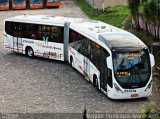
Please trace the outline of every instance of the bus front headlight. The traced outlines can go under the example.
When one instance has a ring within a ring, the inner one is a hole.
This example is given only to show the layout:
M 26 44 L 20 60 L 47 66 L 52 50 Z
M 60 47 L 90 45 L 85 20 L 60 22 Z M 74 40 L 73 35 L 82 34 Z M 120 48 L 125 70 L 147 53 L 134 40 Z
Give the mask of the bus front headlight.
M 117 86 L 118 85 L 114 83 L 114 86 L 117 92 L 122 93 L 124 92 Z
M 145 90 L 146 91 L 148 91 L 151 87 L 152 83 L 152 79 Z

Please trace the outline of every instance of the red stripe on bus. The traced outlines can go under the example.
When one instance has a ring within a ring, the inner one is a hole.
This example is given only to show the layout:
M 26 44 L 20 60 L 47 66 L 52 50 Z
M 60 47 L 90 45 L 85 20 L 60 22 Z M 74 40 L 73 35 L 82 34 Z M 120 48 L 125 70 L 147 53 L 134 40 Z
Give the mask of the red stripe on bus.
M 37 54 L 43 54 L 45 53 L 38 52 L 34 52 Z
M 20 50 L 25 51 L 25 50 L 12 48 L 10 47 L 4 47 L 6 48 L 14 50 Z

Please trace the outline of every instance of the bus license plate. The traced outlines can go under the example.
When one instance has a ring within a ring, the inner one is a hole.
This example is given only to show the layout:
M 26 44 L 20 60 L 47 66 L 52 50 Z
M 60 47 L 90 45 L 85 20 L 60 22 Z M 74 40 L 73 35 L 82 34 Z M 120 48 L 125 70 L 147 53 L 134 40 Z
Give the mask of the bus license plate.
M 131 97 L 138 97 L 138 94 L 132 94 Z

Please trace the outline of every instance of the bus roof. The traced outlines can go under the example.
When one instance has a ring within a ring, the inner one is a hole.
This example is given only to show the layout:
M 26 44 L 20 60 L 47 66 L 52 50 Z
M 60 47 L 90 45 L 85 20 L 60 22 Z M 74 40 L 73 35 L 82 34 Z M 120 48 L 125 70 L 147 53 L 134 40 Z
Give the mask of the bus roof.
M 44 24 L 48 25 L 47 24 L 49 25 L 56 24 L 62 25 L 60 26 L 64 25 L 64 23 L 68 21 L 69 22 L 78 22 L 82 20 L 83 19 L 77 18 L 73 18 L 58 16 L 41 15 L 40 15 L 19 15 L 21 16 L 17 16 L 6 19 L 6 20 L 18 22 L 31 23 Z
M 133 49 L 135 50 L 135 49 L 139 50 L 143 48 L 144 48 L 148 47 L 138 38 L 132 34 L 130 33 L 114 33 L 116 32 L 108 34 L 103 34 L 99 35 L 99 40 L 100 40 L 111 49 L 115 50 L 119 49 L 118 50 L 122 49 L 125 50 Z
M 64 26 L 65 22 L 67 22 L 71 23 L 70 26 L 72 28 L 77 31 L 93 38 L 94 39 L 99 39 L 100 42 L 102 42 L 110 48 L 127 47 L 131 48 L 134 47 L 147 47 L 141 40 L 134 35 L 126 31 L 113 26 L 99 21 L 87 19 L 78 18 L 74 18 L 58 16 L 37 15 L 36 15 L 20 15 L 22 16 L 17 16 L 10 18 L 6 19 L 10 21 L 20 22 L 33 23 L 51 25 L 55 25 Z

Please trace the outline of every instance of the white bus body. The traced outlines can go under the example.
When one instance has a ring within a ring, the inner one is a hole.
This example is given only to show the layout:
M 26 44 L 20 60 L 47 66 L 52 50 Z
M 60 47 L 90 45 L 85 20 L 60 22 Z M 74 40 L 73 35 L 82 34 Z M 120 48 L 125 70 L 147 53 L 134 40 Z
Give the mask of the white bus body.
M 136 98 L 147 97 L 151 95 L 152 89 L 152 68 L 154 65 L 154 58 L 152 54 L 149 54 L 149 51 L 146 45 L 134 35 L 130 33 L 110 25 L 104 23 L 99 21 L 90 20 L 77 18 L 59 17 L 46 16 L 42 15 L 38 15 L 32 16 L 25 15 L 21 16 L 17 16 L 12 18 L 5 19 L 5 29 L 4 33 L 5 47 L 11 49 L 12 51 L 28 55 L 30 57 L 37 56 L 69 62 L 73 68 L 77 69 L 81 73 L 83 74 L 88 81 L 92 82 L 95 87 L 100 90 L 110 98 L 115 99 L 129 99 Z

